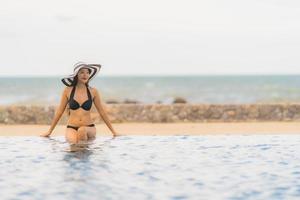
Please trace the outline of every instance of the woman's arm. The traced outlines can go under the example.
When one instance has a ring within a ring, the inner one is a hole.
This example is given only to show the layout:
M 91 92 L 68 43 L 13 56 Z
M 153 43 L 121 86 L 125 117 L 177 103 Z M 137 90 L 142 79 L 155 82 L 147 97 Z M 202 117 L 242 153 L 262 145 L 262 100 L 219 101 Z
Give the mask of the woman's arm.
M 94 104 L 98 112 L 108 127 L 111 131 L 114 137 L 115 136 L 117 135 L 111 124 L 111 123 L 107 115 L 107 113 L 103 107 L 102 104 L 100 95 L 96 88 L 94 89 L 95 91 L 94 100 Z
M 51 125 L 49 129 L 46 133 L 40 135 L 40 136 L 44 136 L 46 137 L 50 135 L 54 129 L 57 123 L 61 117 L 64 112 L 65 109 L 68 101 L 67 96 L 67 88 L 65 88 L 62 94 L 60 104 L 55 113 L 55 115 L 51 123 Z

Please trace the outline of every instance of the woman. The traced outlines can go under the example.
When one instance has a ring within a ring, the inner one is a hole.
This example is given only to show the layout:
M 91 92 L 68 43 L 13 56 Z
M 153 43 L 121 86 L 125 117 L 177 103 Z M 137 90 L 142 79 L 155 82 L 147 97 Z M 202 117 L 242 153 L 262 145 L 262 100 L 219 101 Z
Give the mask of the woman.
M 54 118 L 48 131 L 40 136 L 48 137 L 52 132 L 63 113 L 68 103 L 69 105 L 69 118 L 67 124 L 66 132 L 65 136 L 67 141 L 71 143 L 77 143 L 80 141 L 86 141 L 90 139 L 94 139 L 96 136 L 96 128 L 92 121 L 91 116 L 90 110 L 93 102 L 98 112 L 103 119 L 106 124 L 111 131 L 114 137 L 117 135 L 111 124 L 107 115 L 104 109 L 101 104 L 101 101 L 99 93 L 96 88 L 93 88 L 88 85 L 89 81 L 100 71 L 101 65 L 95 64 L 88 64 L 81 62 L 75 64 L 74 69 L 74 73 L 62 79 L 62 81 L 66 86 L 62 94 L 60 104 L 55 114 Z

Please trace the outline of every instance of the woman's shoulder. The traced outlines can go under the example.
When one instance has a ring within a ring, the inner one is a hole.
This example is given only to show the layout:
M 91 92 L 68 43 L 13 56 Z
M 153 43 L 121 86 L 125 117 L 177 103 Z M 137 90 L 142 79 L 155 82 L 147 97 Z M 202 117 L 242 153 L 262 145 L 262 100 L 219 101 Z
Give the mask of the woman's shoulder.
M 63 91 L 67 93 L 72 89 L 72 86 L 66 86 Z
M 97 90 L 97 88 L 96 87 L 88 86 L 90 90 Z
M 90 87 L 88 87 L 90 91 L 94 94 L 96 93 L 94 92 L 98 92 L 97 88 L 89 86 Z
M 74 86 L 66 86 L 63 90 L 63 95 L 67 95 L 65 96 L 69 97 L 72 91 L 73 87 Z

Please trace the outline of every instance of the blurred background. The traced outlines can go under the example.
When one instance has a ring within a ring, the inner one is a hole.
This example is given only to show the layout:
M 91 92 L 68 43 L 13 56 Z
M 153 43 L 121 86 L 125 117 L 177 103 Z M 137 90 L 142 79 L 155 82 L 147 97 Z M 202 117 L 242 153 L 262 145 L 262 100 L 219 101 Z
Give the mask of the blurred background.
M 1 28 L 0 35 L 0 51 L 1 55 L 0 74 L 0 105 L 24 104 L 47 105 L 55 105 L 59 103 L 59 99 L 64 86 L 60 79 L 64 76 L 72 73 L 74 63 L 80 61 L 102 64 L 102 68 L 96 78 L 89 83 L 101 92 L 103 100 L 109 103 L 157 103 L 168 104 L 176 102 L 225 104 L 230 103 L 265 103 L 298 102 L 300 97 L 300 70 L 298 54 L 300 50 L 300 2 L 295 0 L 286 1 L 280 0 L 259 0 L 248 1 L 230 0 L 192 1 L 165 0 L 141 1 L 136 0 L 86 1 L 45 1 L 29 0 L 25 1 L 9 0 L 1 0 L 0 15 Z

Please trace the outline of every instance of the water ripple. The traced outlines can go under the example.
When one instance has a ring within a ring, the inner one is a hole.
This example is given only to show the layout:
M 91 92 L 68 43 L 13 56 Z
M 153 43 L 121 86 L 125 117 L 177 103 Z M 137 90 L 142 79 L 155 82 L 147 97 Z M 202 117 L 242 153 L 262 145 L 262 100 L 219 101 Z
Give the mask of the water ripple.
M 65 142 L 63 137 L 53 137 L 49 139 L 36 137 L 1 137 L 0 184 L 1 199 L 100 199 L 152 199 L 170 199 L 174 200 L 185 199 L 242 199 L 300 199 L 300 187 L 299 183 L 300 173 L 300 136 L 294 135 L 279 135 L 189 136 L 122 136 L 112 140 L 107 137 L 100 137 L 91 143 L 71 146 Z

